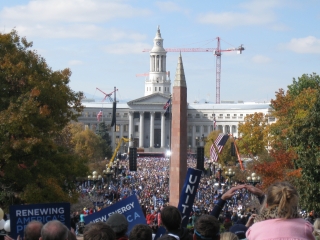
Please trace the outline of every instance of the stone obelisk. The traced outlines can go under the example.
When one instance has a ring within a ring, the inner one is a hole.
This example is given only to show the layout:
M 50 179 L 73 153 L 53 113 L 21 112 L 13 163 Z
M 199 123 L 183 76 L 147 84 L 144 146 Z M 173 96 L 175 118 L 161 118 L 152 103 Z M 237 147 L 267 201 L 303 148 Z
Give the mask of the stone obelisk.
M 179 202 L 180 195 L 185 179 L 187 171 L 187 88 L 182 60 L 181 53 L 179 55 L 175 78 L 173 85 L 172 102 L 172 113 L 171 136 L 171 148 L 170 171 L 170 184 L 169 188 L 170 192 L 169 197 L 169 201 L 170 205 L 177 207 Z

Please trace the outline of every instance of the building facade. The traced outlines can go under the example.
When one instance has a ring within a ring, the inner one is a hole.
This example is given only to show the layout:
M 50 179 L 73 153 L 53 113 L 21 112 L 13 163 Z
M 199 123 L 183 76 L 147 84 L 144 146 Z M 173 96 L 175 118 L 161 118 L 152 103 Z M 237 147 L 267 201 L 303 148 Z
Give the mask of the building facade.
M 163 40 L 158 26 L 153 47 L 150 52 L 150 70 L 149 75 L 145 81 L 144 96 L 126 103 L 118 103 L 116 114 L 116 127 L 110 127 L 112 116 L 112 103 L 87 101 L 82 101 L 85 108 L 82 114 L 78 119 L 81 122 L 88 128 L 94 131 L 99 127 L 99 123 L 103 122 L 108 126 L 108 130 L 112 140 L 112 145 L 114 148 L 122 137 L 129 138 L 134 140 L 120 147 L 120 152 L 127 152 L 129 147 L 136 147 L 144 149 L 145 152 L 164 152 L 171 147 L 171 133 L 171 114 L 164 115 L 165 111 L 163 107 L 171 96 L 171 85 L 170 74 L 166 69 L 166 52 L 163 46 Z M 188 103 L 187 118 L 188 147 L 190 152 L 195 152 L 197 147 L 201 145 L 201 137 L 206 137 L 211 131 L 216 130 L 238 136 L 238 124 L 244 121 L 245 116 L 257 112 L 261 112 L 266 115 L 271 111 L 269 103 L 248 103 L 244 102 L 232 103 L 224 103 L 223 100 L 221 104 L 203 103 Z M 97 120 L 97 114 L 102 110 L 103 114 L 99 122 Z M 276 120 L 269 118 L 270 123 Z

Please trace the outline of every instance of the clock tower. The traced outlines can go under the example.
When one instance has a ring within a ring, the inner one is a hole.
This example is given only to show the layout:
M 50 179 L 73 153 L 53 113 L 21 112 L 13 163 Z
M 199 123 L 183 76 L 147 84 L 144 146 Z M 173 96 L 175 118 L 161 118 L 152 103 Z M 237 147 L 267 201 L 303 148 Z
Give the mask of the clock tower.
M 153 47 L 150 52 L 150 64 L 149 77 L 146 78 L 145 83 L 145 96 L 155 93 L 161 93 L 167 95 L 171 95 L 171 89 L 170 72 L 166 70 L 166 53 L 167 53 L 163 47 L 163 39 L 161 38 L 160 27 L 158 27 L 156 35 L 154 39 L 154 43 Z

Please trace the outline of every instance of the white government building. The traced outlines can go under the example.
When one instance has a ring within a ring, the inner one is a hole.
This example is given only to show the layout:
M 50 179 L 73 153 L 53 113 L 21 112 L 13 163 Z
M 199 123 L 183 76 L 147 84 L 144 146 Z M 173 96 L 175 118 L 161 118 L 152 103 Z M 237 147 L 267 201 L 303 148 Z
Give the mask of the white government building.
M 78 121 L 83 123 L 86 127 L 95 131 L 98 127 L 99 123 L 104 122 L 108 127 L 109 134 L 112 140 L 112 145 L 114 148 L 122 137 L 133 139 L 134 141 L 124 144 L 120 149 L 121 152 L 127 152 L 129 147 L 143 148 L 145 152 L 156 153 L 165 153 L 170 147 L 171 121 L 169 116 L 165 117 L 163 108 L 171 95 L 171 83 L 170 74 L 166 73 L 166 52 L 163 46 L 163 41 L 159 27 L 154 40 L 154 45 L 150 52 L 150 70 L 149 75 L 145 81 L 144 96 L 126 103 L 117 103 L 116 120 L 116 127 L 110 127 L 112 116 L 112 103 L 102 102 L 96 102 L 88 100 L 83 100 L 84 109 Z M 201 144 L 201 137 L 206 136 L 214 129 L 213 124 L 214 119 L 216 119 L 216 129 L 224 133 L 229 133 L 238 136 L 238 124 L 244 121 L 244 116 L 258 112 L 266 114 L 270 113 L 270 103 L 266 103 L 226 102 L 221 101 L 221 104 L 203 103 L 188 103 L 187 123 L 188 127 L 188 143 L 189 151 L 196 152 L 196 148 Z M 103 115 L 98 123 L 97 119 L 97 115 L 102 109 Z M 271 123 L 276 120 L 272 118 L 268 119 Z

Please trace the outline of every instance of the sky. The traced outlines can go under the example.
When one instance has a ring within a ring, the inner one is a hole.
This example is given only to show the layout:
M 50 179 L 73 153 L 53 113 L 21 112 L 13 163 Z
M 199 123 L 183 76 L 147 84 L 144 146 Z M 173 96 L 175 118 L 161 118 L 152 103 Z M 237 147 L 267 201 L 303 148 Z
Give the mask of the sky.
M 220 40 L 221 49 L 238 48 L 242 43 L 245 49 L 240 55 L 233 51 L 221 55 L 221 72 L 220 97 L 221 101 L 267 102 L 275 98 L 275 93 L 281 88 L 286 90 L 293 80 L 305 74 L 320 73 L 320 0 L 243 0 L 223 1 L 203 0 L 199 1 L 189 0 L 162 1 L 142 0 L 1 0 L 0 5 L 0 33 L 7 33 L 14 29 L 22 36 L 33 42 L 33 47 L 47 62 L 53 70 L 71 69 L 72 73 L 70 84 L 71 90 L 84 92 L 86 97 L 101 101 L 104 96 L 97 88 L 107 93 L 112 92 L 115 86 L 118 90 L 116 98 L 122 102 L 144 97 L 144 77 L 136 77 L 136 74 L 149 72 L 149 54 L 141 51 L 153 47 L 153 40 L 159 25 L 165 48 L 217 48 L 217 36 Z M 216 95 L 216 56 L 211 52 L 181 52 L 187 84 L 188 102 L 205 101 L 215 103 Z M 171 73 L 171 81 L 173 82 L 178 60 L 179 52 L 167 52 L 167 68 Z

